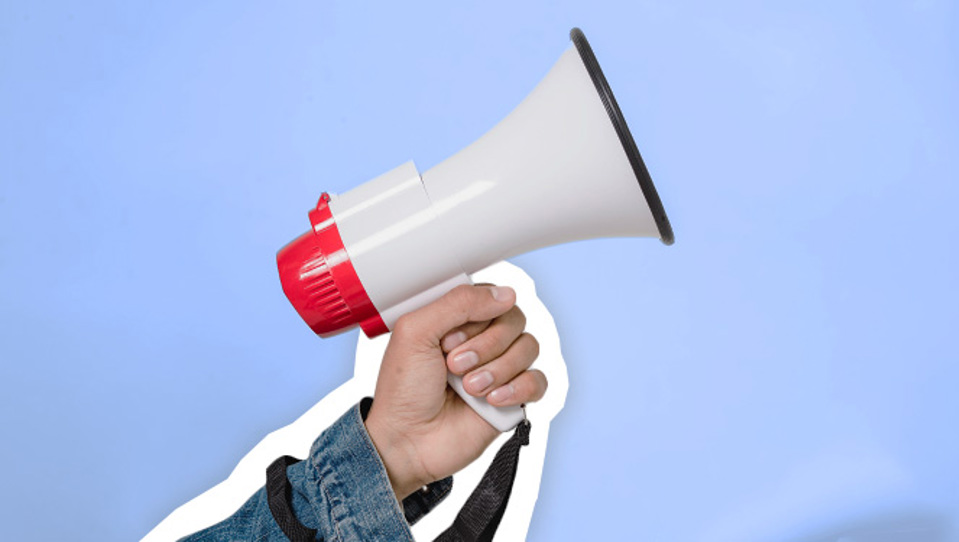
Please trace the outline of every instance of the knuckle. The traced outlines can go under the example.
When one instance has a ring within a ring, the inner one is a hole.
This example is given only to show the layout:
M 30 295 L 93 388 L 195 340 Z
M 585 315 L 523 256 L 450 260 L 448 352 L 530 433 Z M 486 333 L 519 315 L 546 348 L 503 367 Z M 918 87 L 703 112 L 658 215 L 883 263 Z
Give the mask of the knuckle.
M 473 287 L 466 284 L 462 284 L 455 287 L 450 291 L 450 295 L 455 301 L 460 302 L 468 302 L 472 294 Z
M 516 378 L 513 382 L 516 396 L 520 401 L 524 402 L 533 400 L 537 392 L 535 382 L 528 378 L 525 377 L 528 375 L 522 375 Z
M 470 347 L 473 350 L 479 355 L 481 359 L 487 359 L 493 356 L 496 342 L 491 336 L 491 333 L 485 332 L 486 333 L 481 333 L 472 339 Z
M 510 310 L 511 317 L 516 321 L 520 329 L 525 329 L 527 322 L 527 318 L 524 312 L 517 306 L 513 306 Z
M 545 373 L 541 371 L 537 370 L 533 372 L 540 385 L 540 389 L 544 392 L 548 388 L 549 384 L 548 379 Z
M 540 343 L 532 334 L 528 333 L 524 333 L 523 337 L 526 341 L 529 355 L 534 359 L 538 358 L 540 351 Z
M 448 296 L 449 304 L 452 305 L 452 310 L 456 312 L 457 316 L 461 317 L 469 314 L 469 308 L 473 302 L 474 296 L 473 287 L 466 284 L 457 286 L 449 292 Z
M 539 389 L 537 396 L 536 395 L 537 400 L 542 399 L 546 395 L 548 388 L 548 381 L 544 375 L 542 378 L 542 385 Z
M 528 390 L 528 395 L 532 401 L 541 399 L 545 394 L 548 386 L 548 382 L 544 373 L 543 372 L 536 370 L 529 371 Z
M 397 319 L 394 325 L 393 332 L 398 335 L 405 336 L 410 334 L 414 325 L 412 316 L 410 314 L 406 314 Z
M 466 334 L 467 338 L 462 344 L 467 346 L 458 346 L 457 348 L 471 349 L 483 335 L 489 324 L 488 322 L 470 322 L 458 328 Z
M 489 326 L 470 340 L 470 347 L 478 353 L 483 358 L 492 358 L 505 351 L 514 338 L 503 333 L 503 329 L 499 326 Z

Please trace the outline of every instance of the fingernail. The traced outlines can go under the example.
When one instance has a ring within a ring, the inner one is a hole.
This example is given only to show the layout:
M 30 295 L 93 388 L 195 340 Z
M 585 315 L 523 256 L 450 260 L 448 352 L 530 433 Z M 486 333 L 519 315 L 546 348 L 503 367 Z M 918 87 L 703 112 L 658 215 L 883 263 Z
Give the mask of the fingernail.
M 463 384 L 473 393 L 479 393 L 491 384 L 494 379 L 491 373 L 487 371 L 482 371 L 470 376 Z
M 509 399 L 513 396 L 514 392 L 514 388 L 512 384 L 508 384 L 493 391 L 489 394 L 489 400 L 496 403 L 500 403 L 505 401 Z
M 476 365 L 479 360 L 478 355 L 472 351 L 466 351 L 455 356 L 451 361 L 451 369 L 457 373 L 464 373 Z
M 512 289 L 508 287 L 491 287 L 490 290 L 492 297 L 493 295 L 494 300 L 501 301 L 507 300 Z
M 448 352 L 465 342 L 467 338 L 466 333 L 462 331 L 457 331 L 446 336 L 442 341 L 442 348 Z

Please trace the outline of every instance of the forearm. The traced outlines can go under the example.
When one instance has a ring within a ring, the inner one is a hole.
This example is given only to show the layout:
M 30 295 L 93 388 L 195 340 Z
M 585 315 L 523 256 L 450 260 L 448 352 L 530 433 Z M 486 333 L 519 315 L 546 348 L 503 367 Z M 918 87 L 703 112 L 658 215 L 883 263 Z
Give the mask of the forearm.
M 408 526 L 432 508 L 447 495 L 453 482 L 448 478 L 430 485 L 427 492 L 416 492 L 405 500 L 402 507 L 397 500 L 382 462 L 364 426 L 363 419 L 369 400 L 364 400 L 363 404 L 354 406 L 316 439 L 307 458 L 288 467 L 286 473 L 292 489 L 289 501 L 297 521 L 305 527 L 316 531 L 316 540 L 335 540 L 342 542 L 373 540 L 413 540 Z M 189 542 L 244 539 L 263 540 L 288 540 L 272 515 L 265 489 L 261 488 L 230 518 L 184 539 Z

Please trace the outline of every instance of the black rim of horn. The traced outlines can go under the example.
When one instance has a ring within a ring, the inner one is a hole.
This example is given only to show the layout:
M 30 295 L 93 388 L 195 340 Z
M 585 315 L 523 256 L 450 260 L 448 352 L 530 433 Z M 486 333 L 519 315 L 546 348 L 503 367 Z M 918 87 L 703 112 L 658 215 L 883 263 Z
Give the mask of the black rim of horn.
M 573 28 L 570 32 L 570 36 L 592 80 L 624 149 L 658 228 L 661 240 L 666 246 L 674 243 L 674 234 L 662 203 L 647 169 L 611 89 L 583 32 L 578 28 Z

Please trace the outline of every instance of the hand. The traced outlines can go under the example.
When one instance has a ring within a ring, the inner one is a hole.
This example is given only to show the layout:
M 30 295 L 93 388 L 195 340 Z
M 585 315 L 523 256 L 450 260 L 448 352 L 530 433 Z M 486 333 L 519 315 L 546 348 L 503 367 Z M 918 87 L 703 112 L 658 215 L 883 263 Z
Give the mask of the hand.
M 435 302 L 400 318 L 395 325 L 380 369 L 373 404 L 366 419 L 366 427 L 385 465 L 393 488 L 399 501 L 424 485 L 451 475 L 478 458 L 500 433 L 468 406 L 447 384 L 447 370 L 464 376 L 464 388 L 473 396 L 484 396 L 495 406 L 519 405 L 541 399 L 547 389 L 547 380 L 541 371 L 528 369 L 538 355 L 539 345 L 533 336 L 524 332 L 526 317 L 515 304 L 516 294 L 510 287 L 458 286 Z

